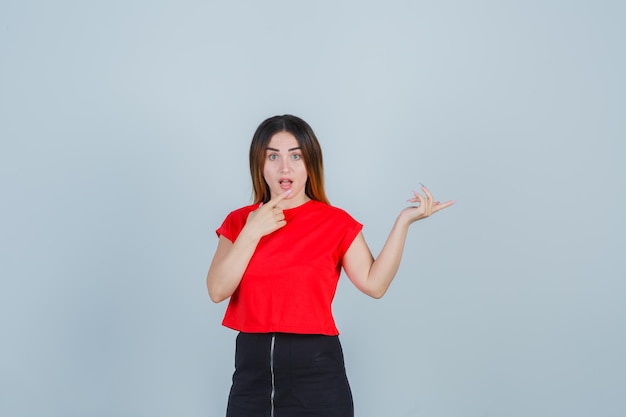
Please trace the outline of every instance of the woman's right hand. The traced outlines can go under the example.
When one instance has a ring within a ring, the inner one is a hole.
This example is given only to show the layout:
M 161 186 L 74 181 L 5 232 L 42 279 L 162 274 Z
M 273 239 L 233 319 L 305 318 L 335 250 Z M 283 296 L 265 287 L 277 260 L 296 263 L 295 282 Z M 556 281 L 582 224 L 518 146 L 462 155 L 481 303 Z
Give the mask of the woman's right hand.
M 287 190 L 287 191 L 277 196 L 265 204 L 262 203 L 257 209 L 251 212 L 248 216 L 245 227 L 249 233 L 260 239 L 262 237 L 270 234 L 286 225 L 285 217 L 282 209 L 277 206 L 283 199 L 289 195 L 291 190 Z
M 217 249 L 207 275 L 207 288 L 212 301 L 220 302 L 231 296 L 238 286 L 260 239 L 286 225 L 283 211 L 276 205 L 289 195 L 288 191 L 263 204 L 249 215 L 245 225 L 234 243 L 223 236 L 220 236 Z

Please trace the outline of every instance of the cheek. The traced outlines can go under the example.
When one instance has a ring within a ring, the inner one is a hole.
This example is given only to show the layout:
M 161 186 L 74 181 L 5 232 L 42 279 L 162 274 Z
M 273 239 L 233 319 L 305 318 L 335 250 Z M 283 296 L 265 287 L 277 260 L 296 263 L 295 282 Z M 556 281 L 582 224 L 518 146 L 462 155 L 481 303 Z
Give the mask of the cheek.
M 302 174 L 302 175 L 308 179 L 308 172 L 306 168 L 306 165 L 302 164 L 301 170 Z
M 267 183 L 269 175 L 270 174 L 268 168 L 267 170 L 267 166 L 264 166 L 262 173 L 263 177 Z

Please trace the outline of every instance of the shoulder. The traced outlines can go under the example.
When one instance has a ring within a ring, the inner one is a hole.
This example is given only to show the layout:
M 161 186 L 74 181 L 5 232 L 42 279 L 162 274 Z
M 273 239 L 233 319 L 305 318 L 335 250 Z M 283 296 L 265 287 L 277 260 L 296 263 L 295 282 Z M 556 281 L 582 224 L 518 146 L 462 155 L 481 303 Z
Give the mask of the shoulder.
M 248 205 L 250 206 L 245 206 L 230 212 L 226 217 L 219 228 L 216 231 L 217 235 L 226 237 L 233 243 L 241 230 L 244 226 L 251 211 L 255 210 L 258 205 Z
M 243 217 L 247 217 L 249 213 L 253 211 L 258 208 L 259 204 L 252 204 L 254 205 L 249 205 L 241 207 L 232 211 L 228 214 L 228 217 L 236 217 L 234 218 Z
M 248 215 L 258 207 L 258 203 L 254 205 L 248 205 L 234 210 L 229 213 L 224 220 L 224 225 L 231 224 L 235 225 L 245 223 L 248 217 Z
M 357 235 L 361 232 L 363 225 L 352 217 L 348 212 L 340 208 L 323 203 L 317 201 L 316 208 L 320 212 L 316 213 L 317 222 L 314 222 L 317 230 L 329 239 L 337 243 L 336 247 L 338 259 L 342 258 Z

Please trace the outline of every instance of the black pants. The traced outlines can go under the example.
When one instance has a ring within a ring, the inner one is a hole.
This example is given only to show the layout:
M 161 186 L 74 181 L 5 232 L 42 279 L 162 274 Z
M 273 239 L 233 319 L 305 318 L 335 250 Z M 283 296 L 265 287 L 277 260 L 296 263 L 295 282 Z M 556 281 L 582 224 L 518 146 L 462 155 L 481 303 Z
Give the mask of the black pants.
M 237 336 L 235 360 L 235 370 L 228 403 L 227 417 L 354 417 L 352 397 L 345 371 L 342 349 L 337 336 L 288 334 L 282 333 L 259 334 L 253 333 L 241 333 Z

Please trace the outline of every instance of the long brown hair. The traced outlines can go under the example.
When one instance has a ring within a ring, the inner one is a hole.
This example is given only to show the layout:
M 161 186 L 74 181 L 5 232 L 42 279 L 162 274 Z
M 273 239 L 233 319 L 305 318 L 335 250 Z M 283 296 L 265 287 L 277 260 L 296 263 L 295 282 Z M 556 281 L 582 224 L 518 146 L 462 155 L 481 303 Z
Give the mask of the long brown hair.
M 305 188 L 306 195 L 311 199 L 330 204 L 326 196 L 324 187 L 323 164 L 322 151 L 318 141 L 312 129 L 304 120 L 292 115 L 272 116 L 261 123 L 254 134 L 250 148 L 249 158 L 253 189 L 254 203 L 267 203 L 271 198 L 270 189 L 264 178 L 263 173 L 267 148 L 272 138 L 276 133 L 283 132 L 291 133 L 296 139 L 301 149 L 308 177 Z

